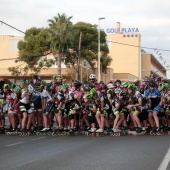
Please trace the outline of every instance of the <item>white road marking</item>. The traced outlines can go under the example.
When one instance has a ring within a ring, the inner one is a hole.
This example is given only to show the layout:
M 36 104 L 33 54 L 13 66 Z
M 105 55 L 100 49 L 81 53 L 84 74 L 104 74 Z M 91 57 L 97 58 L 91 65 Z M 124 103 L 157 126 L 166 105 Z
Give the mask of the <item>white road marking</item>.
M 159 170 L 166 170 L 167 167 L 170 161 L 170 148 L 169 148 L 165 156 L 158 169 Z
M 19 142 L 17 143 L 10 144 L 8 145 L 4 145 L 7 146 L 12 146 L 17 145 L 25 142 Z
M 41 137 L 39 138 L 35 138 L 31 140 L 37 140 L 42 139 L 47 137 Z

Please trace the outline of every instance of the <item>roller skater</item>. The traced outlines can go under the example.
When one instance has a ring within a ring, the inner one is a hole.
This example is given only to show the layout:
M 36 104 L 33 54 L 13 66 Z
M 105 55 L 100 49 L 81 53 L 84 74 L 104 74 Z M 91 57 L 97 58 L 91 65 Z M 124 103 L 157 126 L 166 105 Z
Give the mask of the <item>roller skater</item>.
M 148 108 L 149 116 L 148 114 L 149 120 L 149 122 L 152 129 L 157 129 L 153 131 L 152 130 L 150 134 L 152 135 L 152 132 L 156 132 L 157 135 L 160 135 L 161 134 L 161 130 L 159 126 L 159 121 L 158 114 L 161 110 L 163 103 L 163 97 L 162 97 L 160 92 L 156 87 L 155 82 L 151 81 L 148 84 L 149 87 L 145 92 L 146 99 L 151 102 L 151 106 L 149 110 Z M 154 119 L 156 124 L 156 128 L 154 128 L 154 123 L 153 119 Z
M 87 117 L 86 122 L 88 122 L 89 126 L 90 127 L 92 128 L 88 130 L 88 128 L 86 133 L 85 131 L 85 135 L 90 136 L 94 136 L 95 134 L 96 129 L 95 124 L 95 119 L 96 107 L 93 100 L 92 101 L 92 97 L 90 94 L 86 94 L 83 96 L 85 104 L 83 110 L 84 114 L 88 116 Z
M 30 105 L 33 91 L 34 91 L 33 87 L 29 85 L 26 91 L 23 92 L 21 96 L 22 99 L 20 101 L 20 106 L 19 108 L 23 115 L 22 123 L 21 136 L 30 135 L 30 125 L 33 117 L 32 112 L 31 106 Z
M 124 90 L 120 92 L 119 95 L 118 99 L 113 100 L 112 105 L 112 109 L 115 116 L 115 118 L 113 126 L 113 133 L 111 133 L 111 136 L 120 136 L 121 134 L 120 126 L 123 122 L 125 118 L 124 115 L 123 109 L 124 105 L 124 102 L 127 92 Z

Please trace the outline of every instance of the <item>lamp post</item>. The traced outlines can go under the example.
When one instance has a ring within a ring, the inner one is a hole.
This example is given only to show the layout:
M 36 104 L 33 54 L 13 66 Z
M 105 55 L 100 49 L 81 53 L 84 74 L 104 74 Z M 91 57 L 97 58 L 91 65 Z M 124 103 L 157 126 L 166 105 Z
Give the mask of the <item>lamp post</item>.
M 101 78 L 100 64 L 100 20 L 106 19 L 102 17 L 103 18 L 98 18 L 98 23 L 99 21 L 98 26 L 98 82 L 100 82 Z

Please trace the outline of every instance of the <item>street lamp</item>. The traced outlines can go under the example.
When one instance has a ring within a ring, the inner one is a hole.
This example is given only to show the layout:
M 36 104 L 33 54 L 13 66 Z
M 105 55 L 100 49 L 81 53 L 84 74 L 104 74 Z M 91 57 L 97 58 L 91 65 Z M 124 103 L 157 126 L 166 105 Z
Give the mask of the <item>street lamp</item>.
M 100 64 L 100 20 L 106 19 L 102 17 L 103 18 L 98 18 L 98 23 L 99 21 L 98 28 L 98 82 L 100 82 L 101 78 Z

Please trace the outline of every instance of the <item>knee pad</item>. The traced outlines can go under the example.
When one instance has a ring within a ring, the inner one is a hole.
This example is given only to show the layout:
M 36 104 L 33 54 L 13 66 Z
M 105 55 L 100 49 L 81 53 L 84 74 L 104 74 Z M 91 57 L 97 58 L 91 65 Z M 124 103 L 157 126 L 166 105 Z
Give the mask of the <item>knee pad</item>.
M 1 116 L 1 120 L 5 120 L 5 117 L 3 116 Z

